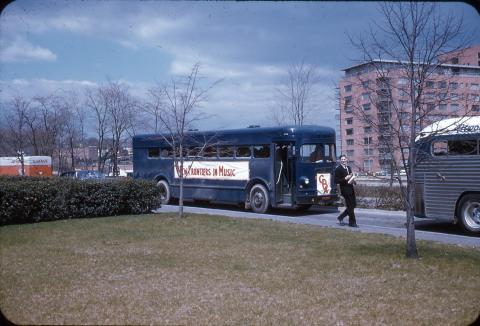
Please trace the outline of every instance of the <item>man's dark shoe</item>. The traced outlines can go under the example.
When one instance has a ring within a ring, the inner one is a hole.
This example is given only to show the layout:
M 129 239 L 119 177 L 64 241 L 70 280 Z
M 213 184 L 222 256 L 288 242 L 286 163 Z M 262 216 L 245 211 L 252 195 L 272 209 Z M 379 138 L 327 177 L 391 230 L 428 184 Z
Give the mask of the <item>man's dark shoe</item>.
M 337 221 L 338 220 L 340 225 L 343 226 L 346 224 L 343 222 L 343 217 L 342 219 L 339 215 L 339 217 L 337 217 Z
M 351 227 L 358 228 L 359 226 L 355 223 L 349 223 L 348 226 Z

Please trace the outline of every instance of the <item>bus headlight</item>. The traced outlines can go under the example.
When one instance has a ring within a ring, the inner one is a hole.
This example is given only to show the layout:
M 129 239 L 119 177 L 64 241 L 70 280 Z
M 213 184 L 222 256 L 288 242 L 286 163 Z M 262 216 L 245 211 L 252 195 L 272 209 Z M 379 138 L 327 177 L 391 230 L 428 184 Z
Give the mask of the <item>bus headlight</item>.
M 309 181 L 308 177 L 306 177 L 302 176 L 301 178 L 300 176 L 300 181 L 301 185 L 305 186 L 309 184 L 310 183 L 310 179 Z

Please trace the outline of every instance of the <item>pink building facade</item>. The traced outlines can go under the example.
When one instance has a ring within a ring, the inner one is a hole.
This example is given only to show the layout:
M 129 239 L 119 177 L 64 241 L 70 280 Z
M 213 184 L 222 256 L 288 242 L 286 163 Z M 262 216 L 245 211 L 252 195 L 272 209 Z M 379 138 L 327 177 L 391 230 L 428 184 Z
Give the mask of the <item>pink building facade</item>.
M 445 63 L 453 64 L 466 65 L 476 66 L 480 66 L 480 45 L 475 46 L 459 51 L 451 52 L 441 56 L 440 60 Z
M 379 173 L 387 173 L 394 167 L 392 160 L 401 163 L 401 152 L 400 147 L 407 147 L 408 139 L 399 145 L 397 135 L 404 133 L 407 139 L 409 135 L 411 106 L 408 82 L 402 70 L 403 64 L 398 62 L 382 60 L 375 60 L 344 69 L 345 75 L 341 80 L 339 86 L 340 97 L 337 132 L 340 148 L 340 153 L 347 155 L 350 165 L 359 172 L 374 174 Z M 449 117 L 468 115 L 480 115 L 480 65 L 464 64 L 443 64 L 438 67 L 425 84 L 422 97 L 422 107 L 426 115 L 418 116 L 420 124 L 419 129 L 433 122 Z M 469 56 L 463 56 L 461 60 L 470 60 L 478 54 L 479 47 L 472 47 Z M 386 146 L 387 142 L 394 143 L 396 139 L 398 146 Z M 456 57 L 452 55 L 449 60 Z

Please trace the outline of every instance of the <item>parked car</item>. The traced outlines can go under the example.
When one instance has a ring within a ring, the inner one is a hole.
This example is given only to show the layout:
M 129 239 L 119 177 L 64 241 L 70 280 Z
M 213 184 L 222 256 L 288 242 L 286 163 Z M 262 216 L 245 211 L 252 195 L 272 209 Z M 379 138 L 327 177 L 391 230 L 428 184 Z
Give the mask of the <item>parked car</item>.
M 73 178 L 81 180 L 94 180 L 105 179 L 105 174 L 102 173 L 98 171 L 90 170 L 82 170 L 78 171 L 72 171 L 64 172 L 60 174 L 60 177 L 64 177 Z

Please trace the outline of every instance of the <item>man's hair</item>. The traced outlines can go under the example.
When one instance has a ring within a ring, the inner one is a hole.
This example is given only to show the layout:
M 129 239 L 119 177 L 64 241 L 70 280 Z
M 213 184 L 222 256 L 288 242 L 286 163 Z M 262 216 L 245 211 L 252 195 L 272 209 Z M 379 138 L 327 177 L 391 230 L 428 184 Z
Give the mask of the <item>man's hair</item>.
M 347 158 L 346 157 L 346 155 L 342 154 L 339 156 L 339 160 L 340 159 L 343 157 Z

